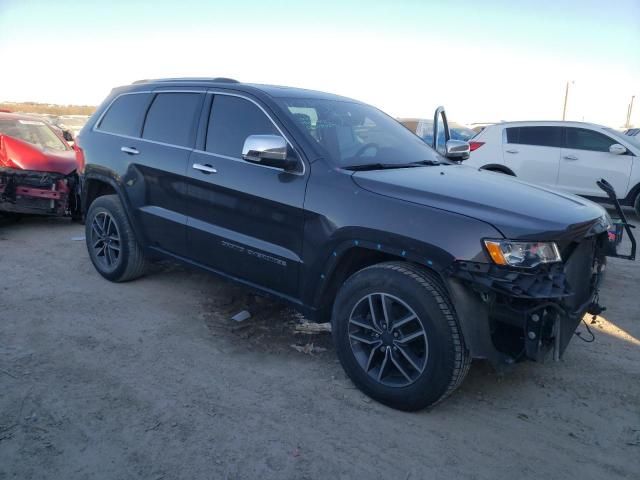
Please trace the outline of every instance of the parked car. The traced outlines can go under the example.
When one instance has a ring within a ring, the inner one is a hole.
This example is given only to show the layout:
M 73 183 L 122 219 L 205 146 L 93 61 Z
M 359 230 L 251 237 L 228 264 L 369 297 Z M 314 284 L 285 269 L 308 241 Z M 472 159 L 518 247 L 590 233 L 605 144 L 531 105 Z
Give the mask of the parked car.
M 406 127 L 425 141 L 429 145 L 434 145 L 434 140 L 433 134 L 434 130 L 434 123 L 433 119 L 400 118 L 398 120 Z M 470 128 L 462 124 L 454 122 L 448 122 L 448 127 L 450 134 L 450 138 L 456 140 L 468 141 L 477 134 Z M 441 128 L 438 134 L 438 144 L 444 148 L 445 142 L 445 129 Z
M 60 134 L 44 121 L 32 116 L 0 112 L 0 213 L 19 215 L 25 214 L 71 216 L 79 220 L 81 211 L 79 203 L 76 155 Z
M 329 94 L 292 88 L 245 84 L 227 79 L 170 79 L 142 81 L 113 90 L 77 137 L 76 150 L 83 166 L 82 190 L 88 254 L 100 276 L 119 283 L 142 276 L 150 258 L 172 258 L 236 281 L 291 304 L 311 320 L 331 322 L 338 357 L 353 382 L 372 398 L 398 409 L 413 410 L 437 403 L 457 388 L 465 377 L 472 358 L 486 358 L 496 365 L 527 359 L 539 359 L 551 349 L 558 358 L 566 348 L 585 311 L 598 312 L 597 287 L 605 254 L 611 254 L 607 231 L 610 219 L 603 208 L 589 201 L 455 163 L 468 154 L 468 143 L 449 139 L 444 157 L 392 118 L 365 103 Z M 438 112 L 446 125 L 444 109 Z
M 475 137 L 471 143 L 471 155 L 465 164 L 485 169 L 508 174 L 529 182 L 583 196 L 598 201 L 609 201 L 606 195 L 595 183 L 603 177 L 613 186 L 623 205 L 633 206 L 640 216 L 640 146 L 629 137 L 616 130 L 591 123 L 575 122 L 549 121 L 545 122 L 508 122 L 489 126 Z

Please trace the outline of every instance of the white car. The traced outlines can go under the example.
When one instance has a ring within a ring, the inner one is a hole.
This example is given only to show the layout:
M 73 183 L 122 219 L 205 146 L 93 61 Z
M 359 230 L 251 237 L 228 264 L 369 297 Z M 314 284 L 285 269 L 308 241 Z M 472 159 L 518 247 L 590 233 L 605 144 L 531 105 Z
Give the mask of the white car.
M 591 123 L 558 121 L 540 121 L 536 122 L 506 122 L 488 126 L 470 141 L 471 151 L 470 157 L 465 163 L 472 166 L 516 176 L 529 182 L 606 202 L 608 197 L 595 183 L 603 178 L 613 186 L 621 204 L 635 207 L 636 214 L 640 215 L 640 143 L 634 138 L 612 129 Z

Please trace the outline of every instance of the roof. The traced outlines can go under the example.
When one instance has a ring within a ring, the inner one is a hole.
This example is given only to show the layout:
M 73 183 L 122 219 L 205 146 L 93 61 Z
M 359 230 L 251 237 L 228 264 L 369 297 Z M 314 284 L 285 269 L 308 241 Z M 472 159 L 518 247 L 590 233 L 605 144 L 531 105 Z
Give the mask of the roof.
M 293 87 L 239 82 L 236 80 L 222 77 L 202 78 L 187 77 L 183 78 L 172 78 L 141 80 L 134 82 L 133 85 L 138 86 L 142 85 L 147 86 L 151 85 L 158 86 L 183 86 L 187 85 L 192 86 L 218 87 L 250 92 L 258 90 L 274 98 L 302 98 L 325 99 L 354 102 L 358 101 L 349 98 L 329 93 Z
M 532 121 L 521 121 L 501 122 L 494 125 L 501 126 L 561 126 L 590 127 L 603 128 L 604 126 L 588 122 L 571 121 L 549 120 L 536 120 Z

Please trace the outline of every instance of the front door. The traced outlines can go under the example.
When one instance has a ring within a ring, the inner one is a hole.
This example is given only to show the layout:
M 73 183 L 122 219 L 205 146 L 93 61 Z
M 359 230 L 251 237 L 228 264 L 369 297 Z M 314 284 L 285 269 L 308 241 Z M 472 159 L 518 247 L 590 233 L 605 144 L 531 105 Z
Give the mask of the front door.
M 581 128 L 565 127 L 565 143 L 561 153 L 560 168 L 558 187 L 563 190 L 571 193 L 588 196 L 601 197 L 608 196 L 595 183 L 603 178 L 613 186 L 617 194 L 622 197 L 626 194 L 630 177 L 633 157 L 630 152 L 620 155 L 609 153 L 609 147 L 618 142 L 607 135 L 587 128 Z
M 205 142 L 191 156 L 189 163 L 187 196 L 189 200 L 189 217 L 187 221 L 187 241 L 190 258 L 200 264 L 238 279 L 275 290 L 286 295 L 296 296 L 302 251 L 303 207 L 308 170 L 303 168 L 297 173 L 286 172 L 277 168 L 250 163 L 242 159 L 243 143 L 249 135 L 282 135 L 281 130 L 261 106 L 250 98 L 215 92 L 210 99 L 211 104 Z

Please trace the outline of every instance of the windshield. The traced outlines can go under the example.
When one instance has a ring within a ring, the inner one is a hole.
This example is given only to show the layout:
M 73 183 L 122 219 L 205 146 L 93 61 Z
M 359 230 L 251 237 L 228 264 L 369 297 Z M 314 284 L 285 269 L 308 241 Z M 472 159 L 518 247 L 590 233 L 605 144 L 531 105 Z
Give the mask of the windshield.
M 35 120 L 11 119 L 0 119 L 0 134 L 4 134 L 18 139 L 36 146 L 42 150 L 51 150 L 64 151 L 68 150 L 67 145 L 53 132 L 51 128 L 41 121 Z
M 320 145 L 330 159 L 340 167 L 350 167 L 362 165 L 383 164 L 390 167 L 420 162 L 448 162 L 397 121 L 371 106 L 353 102 L 322 99 L 290 98 L 282 98 L 278 101 L 287 110 L 313 141 Z
M 604 128 L 606 131 L 617 139 L 622 139 L 620 140 L 626 141 L 636 146 L 640 147 L 640 139 L 636 136 L 630 136 L 611 128 Z

